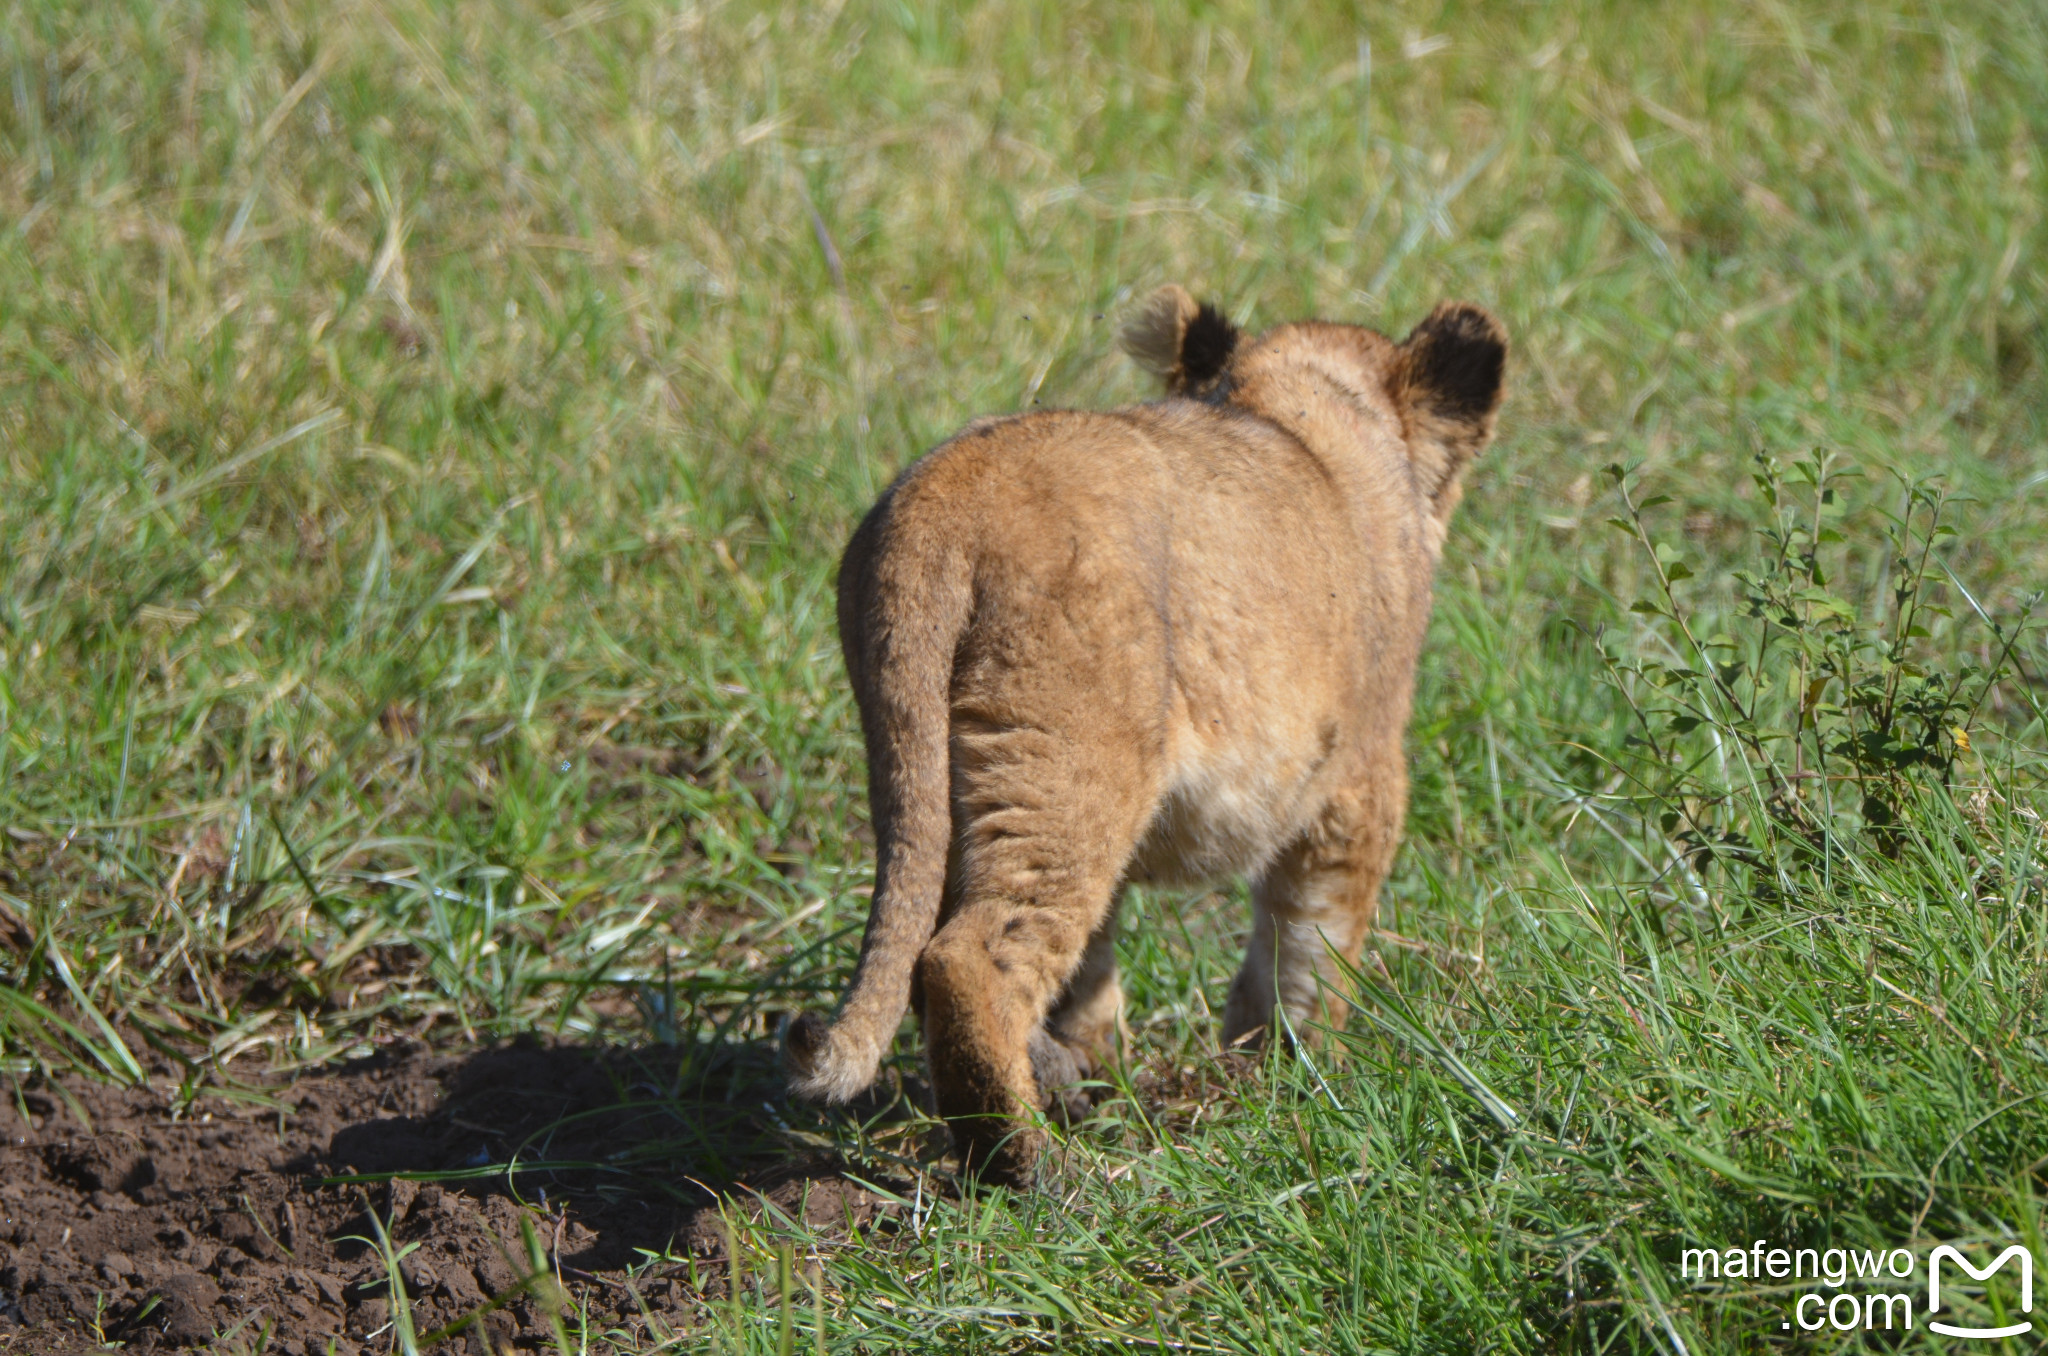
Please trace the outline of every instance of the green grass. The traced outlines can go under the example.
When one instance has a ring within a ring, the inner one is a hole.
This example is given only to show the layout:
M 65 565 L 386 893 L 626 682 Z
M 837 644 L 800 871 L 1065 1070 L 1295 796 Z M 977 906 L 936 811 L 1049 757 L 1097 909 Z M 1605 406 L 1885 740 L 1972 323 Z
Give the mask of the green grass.
M 830 578 L 844 536 L 893 471 L 975 413 L 1143 398 L 1141 377 L 1111 351 L 1118 307 L 1159 282 L 1184 280 L 1252 326 L 1313 313 L 1402 331 L 1446 295 L 1495 307 L 1515 337 L 1510 403 L 1448 544 L 1413 732 L 1414 809 L 1363 1014 L 1324 1055 L 1233 1075 L 1212 1065 L 1213 1024 L 1246 921 L 1242 894 L 1140 897 L 1124 947 L 1141 1095 L 1068 1144 L 1064 1179 L 1031 1196 L 935 1200 L 909 1243 L 823 1247 L 794 1226 L 740 1225 L 762 1299 L 708 1314 L 698 1339 L 767 1352 L 781 1339 L 776 1248 L 819 1256 L 833 1350 L 1727 1351 L 1859 1341 L 1779 1329 L 1791 1296 L 1767 1283 L 1681 1280 L 1679 1249 L 1769 1239 L 1824 1248 L 2043 1237 L 2048 1094 L 2040 701 L 2048 651 L 2022 620 L 2048 573 L 2048 268 L 2043 252 L 2048 24 L 2029 3 L 1305 6 L 564 4 L 16 3 L 0 14 L 0 1064 L 17 1081 L 73 1070 L 125 1079 L 168 1057 L 187 1092 L 342 1056 L 401 1029 L 452 1042 L 538 1029 L 606 1040 L 759 1040 L 847 974 L 868 871 L 858 730 L 838 666 Z M 1857 681 L 1956 703 L 1874 746 Z M 1855 468 L 1824 505 L 1798 467 Z M 787 1113 L 858 1152 L 859 1126 Z

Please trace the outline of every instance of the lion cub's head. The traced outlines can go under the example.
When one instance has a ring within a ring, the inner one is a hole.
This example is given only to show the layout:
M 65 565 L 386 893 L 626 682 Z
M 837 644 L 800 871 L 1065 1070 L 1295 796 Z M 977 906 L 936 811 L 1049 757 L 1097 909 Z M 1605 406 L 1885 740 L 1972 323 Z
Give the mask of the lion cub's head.
M 1365 327 L 1313 321 L 1281 325 L 1248 341 L 1214 305 L 1200 303 L 1177 284 L 1160 288 L 1137 309 L 1120 334 L 1121 346 L 1139 365 L 1163 379 L 1168 394 L 1259 410 L 1257 376 L 1292 368 L 1311 369 L 1365 396 L 1383 392 L 1399 415 L 1418 490 L 1428 497 L 1439 521 L 1447 520 L 1461 495 L 1461 471 L 1491 439 L 1502 396 L 1507 337 L 1501 323 L 1483 308 L 1464 302 L 1443 302 L 1399 344 Z

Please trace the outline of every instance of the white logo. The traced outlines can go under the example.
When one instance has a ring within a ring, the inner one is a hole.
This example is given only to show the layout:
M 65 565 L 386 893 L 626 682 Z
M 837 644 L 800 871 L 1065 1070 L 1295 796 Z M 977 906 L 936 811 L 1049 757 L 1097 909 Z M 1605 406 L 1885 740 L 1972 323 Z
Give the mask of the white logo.
M 2014 1244 L 1982 1269 L 1977 1268 L 1958 1250 L 1948 1245 L 1938 1246 L 1928 1257 L 1929 1288 L 1928 1311 L 1930 1315 L 1940 1310 L 1941 1263 L 1944 1257 L 1952 1260 L 1975 1280 L 1986 1280 L 2014 1257 L 2019 1258 L 2021 1311 L 2031 1313 L 2033 1258 L 2025 1245 Z M 1929 1319 L 1929 1329 L 1945 1335 L 1966 1338 L 1995 1339 L 2021 1335 L 2031 1331 L 2031 1320 L 1997 1328 L 1965 1328 Z

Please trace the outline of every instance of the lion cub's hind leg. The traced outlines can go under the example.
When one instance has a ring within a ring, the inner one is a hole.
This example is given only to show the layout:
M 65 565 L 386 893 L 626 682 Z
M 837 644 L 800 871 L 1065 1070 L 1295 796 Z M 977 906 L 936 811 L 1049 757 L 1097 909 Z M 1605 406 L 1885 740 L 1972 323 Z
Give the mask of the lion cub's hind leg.
M 1221 1035 L 1225 1048 L 1258 1046 L 1276 1023 L 1276 1006 L 1299 1033 L 1306 1034 L 1310 1022 L 1341 1029 L 1347 1016 L 1350 985 L 1340 964 L 1355 966 L 1377 915 L 1378 893 L 1397 851 L 1406 805 L 1406 771 L 1399 756 L 1379 762 L 1375 778 L 1334 798 L 1310 830 L 1280 853 L 1254 885 L 1255 917 L 1247 956 L 1230 989 Z
M 1028 1184 L 1042 1145 L 1028 1118 L 1045 1105 L 1033 1049 L 1047 1076 L 1069 1084 L 1084 1076 L 1077 1052 L 1086 1050 L 1114 987 L 1113 954 L 1105 924 L 1122 870 L 1151 805 L 1143 778 L 1133 778 L 1129 755 L 1076 742 L 1050 748 L 1038 738 L 1030 755 L 966 760 L 963 829 L 957 905 L 919 959 L 923 1017 L 938 1109 L 950 1124 L 968 1172 L 998 1184 Z M 1092 968 L 1054 1033 L 1045 1032 L 1046 1020 L 1072 979 Z

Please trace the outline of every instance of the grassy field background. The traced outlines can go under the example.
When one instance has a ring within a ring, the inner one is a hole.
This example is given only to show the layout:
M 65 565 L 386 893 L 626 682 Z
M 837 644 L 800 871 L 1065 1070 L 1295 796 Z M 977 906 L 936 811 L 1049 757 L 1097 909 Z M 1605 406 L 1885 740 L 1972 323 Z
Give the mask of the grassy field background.
M 1515 336 L 1509 403 L 1447 547 L 1411 742 L 1415 806 L 1361 1015 L 1325 1054 L 1245 1072 L 1215 1065 L 1213 1023 L 1248 920 L 1242 891 L 1139 897 L 1122 950 L 1137 1040 L 1130 1082 L 1043 1193 L 959 1203 L 929 1160 L 929 1217 L 907 1249 L 747 1226 L 759 1258 L 786 1241 L 822 1263 L 832 1350 L 1727 1351 L 1862 1341 L 1786 1328 L 1782 1283 L 1680 1279 L 1679 1249 L 1770 1239 L 1826 1248 L 2043 1238 L 2048 1109 L 2040 636 L 2027 614 L 2048 574 L 2048 270 L 2043 253 L 2048 26 L 2029 3 L 1608 5 L 892 4 L 23 3 L 0 22 L 0 1059 L 16 1086 L 72 1072 L 125 1080 L 168 1058 L 178 1096 L 360 1053 L 400 1034 L 457 1045 L 537 1031 L 599 1042 L 758 1043 L 847 974 L 869 879 L 860 740 L 838 661 L 830 585 L 840 543 L 893 472 L 974 414 L 1147 397 L 1111 344 L 1120 307 L 1180 280 L 1252 327 L 1314 313 L 1402 332 L 1444 296 L 1495 308 Z M 781 1338 L 774 1296 L 712 1309 L 678 1345 L 773 1351 Z M 782 1108 L 794 1133 L 881 1154 L 858 1123 Z

